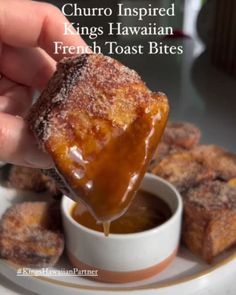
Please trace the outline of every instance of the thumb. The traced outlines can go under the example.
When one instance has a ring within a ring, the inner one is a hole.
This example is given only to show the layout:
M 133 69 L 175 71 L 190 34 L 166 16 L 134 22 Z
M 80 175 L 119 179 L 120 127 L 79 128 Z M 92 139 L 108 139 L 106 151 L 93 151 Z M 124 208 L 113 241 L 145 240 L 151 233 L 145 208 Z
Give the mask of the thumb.
M 6 162 L 18 165 L 36 168 L 45 168 L 45 169 L 53 167 L 53 163 L 52 160 L 48 154 L 40 150 L 34 137 L 28 127 L 27 123 L 21 117 L 17 117 L 4 113 L 0 113 L 0 161 Z

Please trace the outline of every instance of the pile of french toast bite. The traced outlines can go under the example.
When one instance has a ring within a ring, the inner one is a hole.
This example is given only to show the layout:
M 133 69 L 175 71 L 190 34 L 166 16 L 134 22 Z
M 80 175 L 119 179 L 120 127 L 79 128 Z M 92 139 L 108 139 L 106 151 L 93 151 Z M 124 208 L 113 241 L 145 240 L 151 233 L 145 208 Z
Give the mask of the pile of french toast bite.
M 204 145 L 200 144 L 201 133 L 199 128 L 188 122 L 169 122 L 156 152 L 149 166 L 148 171 L 165 179 L 174 185 L 180 193 L 183 199 L 184 207 L 182 234 L 182 242 L 195 254 L 199 256 L 208 263 L 212 262 L 215 257 L 227 249 L 236 245 L 236 156 L 215 145 Z M 15 205 L 6 212 L 2 219 L 0 236 L 1 256 L 22 264 L 44 266 L 55 264 L 63 250 L 63 236 L 61 227 L 51 228 L 51 222 L 45 225 L 43 215 L 49 216 L 55 214 L 55 207 L 59 210 L 59 206 L 51 206 L 41 203 L 28 202 L 24 204 Z M 16 166 L 12 166 L 8 178 L 8 185 L 13 188 L 35 191 L 46 191 L 55 199 L 60 199 L 60 192 L 51 178 L 42 174 L 40 170 Z M 48 254 L 47 247 L 48 241 L 44 240 L 44 234 L 40 239 L 40 252 L 35 245 L 32 249 L 33 242 L 24 245 L 16 254 L 13 250 L 14 241 L 7 236 L 8 230 L 4 230 L 7 222 L 18 222 L 17 218 L 22 222 L 29 219 L 26 214 L 31 215 L 37 210 L 37 218 L 33 217 L 33 224 L 22 225 L 22 239 L 28 241 L 28 234 L 37 236 L 39 232 L 46 232 L 48 237 L 53 236 L 50 246 L 52 254 Z M 25 255 L 31 251 L 34 255 Z M 24 219 L 20 218 L 23 211 Z M 61 212 L 57 212 L 58 219 Z M 28 230 L 23 231 L 24 227 Z
M 166 128 L 161 142 L 149 167 L 149 172 L 164 178 L 175 186 L 182 196 L 184 205 L 184 212 L 182 234 L 183 243 L 194 253 L 203 258 L 206 262 L 211 263 L 215 257 L 227 249 L 236 245 L 236 155 L 228 152 L 216 145 L 199 145 L 201 134 L 200 130 L 192 124 L 185 122 L 170 122 Z

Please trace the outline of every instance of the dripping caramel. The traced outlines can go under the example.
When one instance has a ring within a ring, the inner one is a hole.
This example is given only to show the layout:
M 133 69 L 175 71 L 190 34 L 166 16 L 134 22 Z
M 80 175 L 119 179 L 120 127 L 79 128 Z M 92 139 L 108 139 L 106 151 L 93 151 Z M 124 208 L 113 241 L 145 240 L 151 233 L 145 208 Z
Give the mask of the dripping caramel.
M 155 150 L 166 125 L 169 110 L 167 97 L 162 93 L 155 93 L 149 90 L 136 72 L 124 66 L 114 59 L 102 55 L 90 54 L 66 59 L 59 63 L 56 72 L 49 83 L 47 88 L 33 107 L 29 116 L 29 120 L 31 127 L 42 146 L 51 156 L 55 164 L 54 177 L 60 180 L 60 186 L 68 196 L 75 200 L 84 202 L 97 220 L 101 222 L 113 221 L 124 213 L 131 202 L 138 188 L 146 170 L 148 164 Z
M 145 114 L 140 118 L 136 119 L 135 122 L 130 125 L 125 132 L 116 136 L 97 154 L 87 157 L 85 152 L 83 158 L 79 155 L 79 149 L 71 156 L 71 148 L 76 149 L 78 142 L 72 143 L 69 149 L 69 154 L 68 161 L 64 160 L 59 166 L 60 170 L 66 171 L 66 178 L 73 192 L 84 200 L 89 207 L 93 208 L 93 212 L 96 219 L 100 221 L 111 221 L 120 216 L 126 209 L 132 200 L 134 192 L 136 191 L 143 177 L 150 158 L 153 153 L 160 138 L 162 131 L 159 120 L 155 115 L 149 114 Z M 83 150 L 89 149 L 89 144 Z

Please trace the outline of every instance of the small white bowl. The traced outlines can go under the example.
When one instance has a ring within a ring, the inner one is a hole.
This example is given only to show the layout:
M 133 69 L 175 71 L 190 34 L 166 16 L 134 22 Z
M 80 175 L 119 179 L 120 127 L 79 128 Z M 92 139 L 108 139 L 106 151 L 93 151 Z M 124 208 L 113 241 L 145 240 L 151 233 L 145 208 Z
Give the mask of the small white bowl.
M 106 238 L 103 233 L 90 229 L 76 222 L 71 215 L 72 207 L 76 203 L 64 195 L 62 200 L 62 212 L 67 254 L 72 265 L 84 270 L 97 270 L 97 275 L 96 280 L 108 282 L 121 283 L 135 281 L 147 278 L 158 273 L 168 266 L 175 257 L 177 252 L 180 238 L 182 213 L 182 200 L 177 190 L 168 182 L 156 176 L 150 174 L 146 174 L 141 185 L 142 190 L 149 192 L 157 196 L 166 202 L 172 211 L 172 216 L 163 224 L 152 229 L 137 233 L 127 234 L 111 234 Z

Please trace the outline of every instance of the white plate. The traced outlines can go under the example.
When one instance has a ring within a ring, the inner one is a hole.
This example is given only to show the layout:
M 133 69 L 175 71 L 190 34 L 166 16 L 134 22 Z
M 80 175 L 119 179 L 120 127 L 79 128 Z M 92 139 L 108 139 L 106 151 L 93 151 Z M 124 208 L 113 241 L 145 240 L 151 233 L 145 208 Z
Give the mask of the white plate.
M 17 266 L 5 260 L 0 259 L 0 273 L 15 283 L 25 288 L 40 294 L 45 294 L 56 295 L 61 294 L 65 295 L 82 294 L 87 295 L 94 294 L 98 295 L 105 294 L 153 294 L 163 295 L 188 294 L 205 294 L 224 295 L 222 294 L 232 295 L 236 294 L 236 285 L 235 281 L 236 273 L 236 253 L 235 249 L 228 251 L 223 255 L 221 255 L 213 265 L 209 266 L 194 256 L 182 246 L 177 257 L 170 267 L 158 275 L 150 279 L 134 283 L 124 284 L 110 284 L 100 283 L 86 279 L 82 277 L 52 277 L 46 276 L 24 277 L 16 276 Z M 6 209 L 16 202 L 43 200 L 47 199 L 47 196 L 36 194 L 27 193 L 22 191 L 18 191 L 0 186 L 0 194 L 1 198 L 0 217 Z M 64 255 L 53 269 L 72 269 L 72 268 Z

